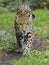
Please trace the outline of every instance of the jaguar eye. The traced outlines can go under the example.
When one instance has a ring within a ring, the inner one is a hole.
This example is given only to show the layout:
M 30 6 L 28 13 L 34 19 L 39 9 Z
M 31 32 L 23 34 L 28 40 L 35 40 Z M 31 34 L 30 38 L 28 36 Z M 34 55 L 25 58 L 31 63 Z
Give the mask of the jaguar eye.
M 32 23 L 27 23 L 27 25 L 30 25 Z
M 29 23 L 26 24 L 29 25 Z
M 22 13 L 21 14 L 22 16 Z
M 30 14 L 27 16 L 30 17 Z

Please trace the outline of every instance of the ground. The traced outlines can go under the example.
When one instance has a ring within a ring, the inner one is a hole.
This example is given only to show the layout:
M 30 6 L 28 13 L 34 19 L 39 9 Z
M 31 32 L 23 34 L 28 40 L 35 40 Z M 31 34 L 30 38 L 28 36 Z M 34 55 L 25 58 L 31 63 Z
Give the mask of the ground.
M 18 53 L 14 52 L 15 53 L 8 53 L 6 57 L 6 55 L 0 58 L 0 65 L 10 65 L 10 62 L 14 59 L 18 60 L 22 55 L 22 53 Z

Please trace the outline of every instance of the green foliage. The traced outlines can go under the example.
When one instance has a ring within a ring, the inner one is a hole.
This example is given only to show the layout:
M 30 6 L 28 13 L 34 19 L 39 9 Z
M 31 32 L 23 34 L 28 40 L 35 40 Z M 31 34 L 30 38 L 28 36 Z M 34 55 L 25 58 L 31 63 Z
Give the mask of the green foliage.
M 43 8 L 49 8 L 49 0 L 0 0 L 0 7 L 4 7 L 8 9 L 8 10 L 13 12 L 17 10 L 17 7 L 23 4 L 25 4 L 29 5 L 32 9 Z
M 22 59 L 16 60 L 14 59 L 11 63 L 11 65 L 49 65 L 49 51 L 48 50 L 44 51 L 39 51 L 33 50 L 32 54 L 27 57 L 28 56 L 24 57 L 20 58 Z
M 16 49 L 16 40 L 15 36 L 14 36 L 10 33 L 6 31 L 0 31 L 0 51 L 5 52 L 9 52 Z

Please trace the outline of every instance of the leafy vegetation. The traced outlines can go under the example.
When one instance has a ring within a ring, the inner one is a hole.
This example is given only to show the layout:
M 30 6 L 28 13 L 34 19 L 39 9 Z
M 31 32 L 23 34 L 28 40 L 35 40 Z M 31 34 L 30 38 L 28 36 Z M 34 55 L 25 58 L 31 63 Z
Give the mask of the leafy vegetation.
M 49 65 L 49 51 L 48 50 L 44 51 L 40 51 L 34 50 L 31 55 L 24 57 L 20 58 L 22 59 L 17 60 L 13 59 L 13 62 L 12 60 L 11 65 Z
M 3 52 L 9 52 L 16 49 L 16 38 L 10 33 L 6 31 L 0 31 L 0 51 Z

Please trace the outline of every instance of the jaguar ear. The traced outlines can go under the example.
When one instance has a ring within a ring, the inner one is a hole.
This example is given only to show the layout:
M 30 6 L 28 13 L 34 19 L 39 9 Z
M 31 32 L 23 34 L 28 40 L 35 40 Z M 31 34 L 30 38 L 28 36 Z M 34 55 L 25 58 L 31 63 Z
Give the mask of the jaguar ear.
M 32 16 L 33 20 L 35 17 L 35 15 L 33 13 Z

